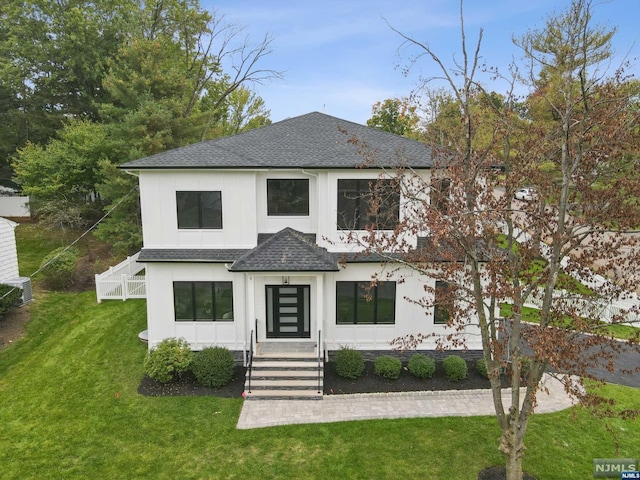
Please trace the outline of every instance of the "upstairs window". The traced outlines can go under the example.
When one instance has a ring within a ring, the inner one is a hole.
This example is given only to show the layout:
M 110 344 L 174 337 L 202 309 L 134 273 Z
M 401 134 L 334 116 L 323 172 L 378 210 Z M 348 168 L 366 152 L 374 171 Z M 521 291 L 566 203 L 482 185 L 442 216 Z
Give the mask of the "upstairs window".
M 222 229 L 222 216 L 221 191 L 177 191 L 176 196 L 178 227 L 180 229 Z
M 444 215 L 448 214 L 450 201 L 449 198 L 449 192 L 451 184 L 451 180 L 446 178 L 438 178 L 433 180 L 431 190 L 431 204 L 437 211 Z
M 309 216 L 309 179 L 267 179 L 267 208 L 269 216 Z
M 338 281 L 336 285 L 336 304 L 337 308 L 336 319 L 336 324 L 395 324 L 395 312 L 396 282 L 380 282 L 372 287 L 369 281 L 358 282 L 354 281 Z
M 347 230 L 364 230 L 369 225 L 378 230 L 394 230 L 399 220 L 399 212 L 400 194 L 396 184 L 393 180 L 367 179 L 338 179 L 337 224 L 339 228 Z M 374 209 L 374 201 L 378 202 Z M 377 195 L 373 195 L 375 190 Z
M 233 321 L 233 303 L 232 282 L 173 282 L 174 300 L 175 321 Z

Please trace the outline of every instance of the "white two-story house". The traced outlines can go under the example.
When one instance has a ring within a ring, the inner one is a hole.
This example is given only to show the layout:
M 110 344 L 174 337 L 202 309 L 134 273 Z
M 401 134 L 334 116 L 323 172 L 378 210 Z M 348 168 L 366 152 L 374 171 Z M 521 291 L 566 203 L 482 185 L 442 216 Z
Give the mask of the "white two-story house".
M 434 166 L 429 149 L 423 143 L 315 112 L 232 136 L 202 142 L 124 164 L 120 168 L 139 176 L 144 246 L 138 260 L 146 263 L 147 288 L 148 338 L 150 348 L 166 337 L 184 337 L 195 351 L 215 344 L 240 353 L 247 350 L 253 332 L 257 342 L 321 342 L 323 349 L 331 351 L 347 345 L 364 350 L 390 350 L 389 342 L 399 336 L 418 333 L 445 334 L 445 322 L 432 312 L 406 300 L 423 296 L 425 282 L 435 286 L 435 280 L 412 274 L 400 282 L 388 277 L 370 289 L 371 278 L 385 267 L 380 257 L 350 254 L 358 247 L 345 240 L 346 232 L 363 230 L 371 218 L 365 195 L 384 170 L 391 175 L 400 158 L 409 168 L 428 178 Z M 394 209 L 378 227 L 393 229 L 392 221 L 404 218 L 400 200 L 389 208 Z M 376 156 L 368 168 L 363 168 L 362 144 Z M 469 336 L 467 346 L 474 349 L 476 335 Z M 423 345 L 425 349 L 435 348 L 435 340 Z

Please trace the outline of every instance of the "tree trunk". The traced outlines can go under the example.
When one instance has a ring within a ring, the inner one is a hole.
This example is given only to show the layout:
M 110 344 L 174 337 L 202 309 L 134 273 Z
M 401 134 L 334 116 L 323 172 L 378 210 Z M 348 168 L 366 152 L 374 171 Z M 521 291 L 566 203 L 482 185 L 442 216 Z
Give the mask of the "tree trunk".
M 506 480 L 522 480 L 523 476 L 522 467 L 522 461 L 525 449 L 523 441 L 524 437 L 524 432 L 519 427 L 517 419 L 510 419 L 510 425 L 508 429 L 503 431 L 500 442 L 500 449 L 503 454 L 505 459 L 506 475 Z

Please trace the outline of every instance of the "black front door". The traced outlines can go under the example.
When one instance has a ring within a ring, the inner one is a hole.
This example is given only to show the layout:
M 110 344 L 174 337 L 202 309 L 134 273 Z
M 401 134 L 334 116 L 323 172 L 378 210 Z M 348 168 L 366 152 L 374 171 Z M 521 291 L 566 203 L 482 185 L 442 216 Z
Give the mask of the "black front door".
M 267 334 L 267 338 L 310 338 L 310 289 L 309 285 L 279 285 L 277 286 L 266 286 Z

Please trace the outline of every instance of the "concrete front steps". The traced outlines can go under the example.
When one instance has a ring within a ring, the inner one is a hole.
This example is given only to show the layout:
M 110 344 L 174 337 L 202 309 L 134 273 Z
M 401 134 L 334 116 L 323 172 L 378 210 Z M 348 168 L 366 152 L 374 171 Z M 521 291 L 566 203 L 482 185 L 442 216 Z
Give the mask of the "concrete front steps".
M 322 400 L 323 382 L 323 362 L 318 366 L 317 353 L 297 353 L 293 352 L 279 353 L 271 353 L 260 353 L 254 356 L 251 374 L 251 381 L 249 386 L 249 370 L 247 370 L 245 385 L 245 400 L 283 399 L 294 400 Z

